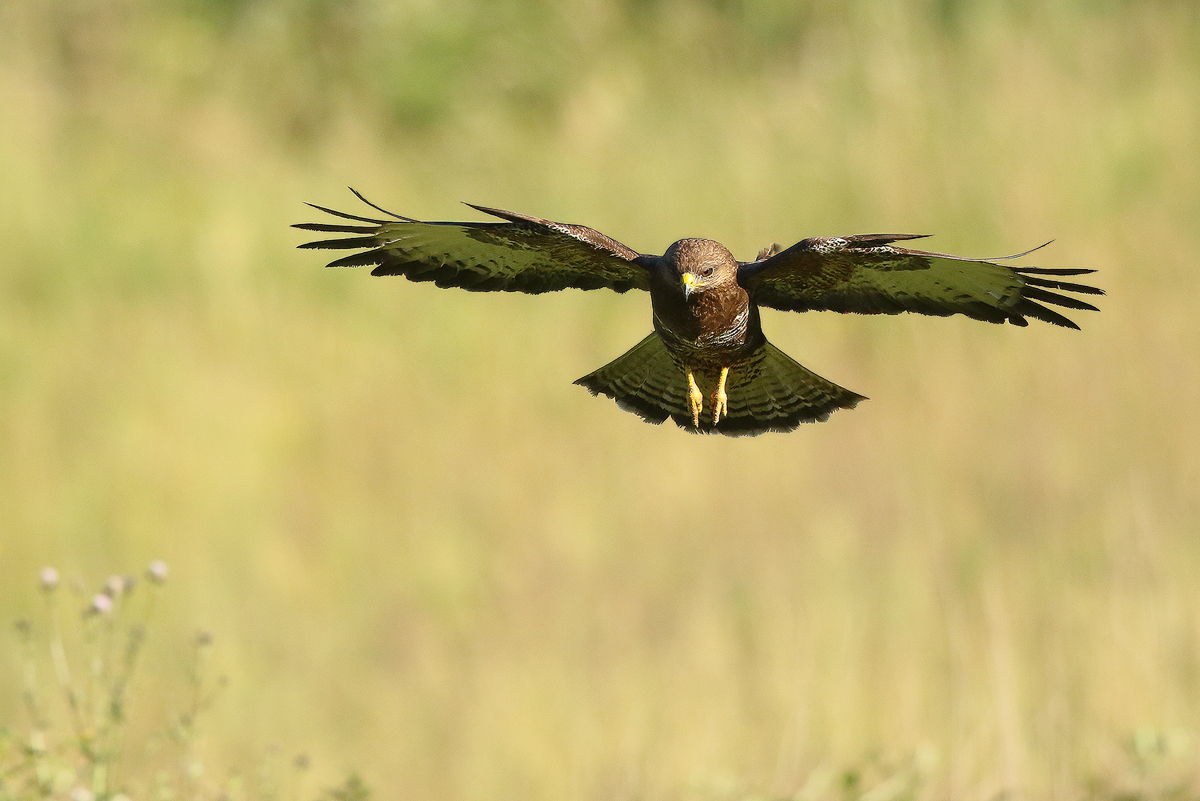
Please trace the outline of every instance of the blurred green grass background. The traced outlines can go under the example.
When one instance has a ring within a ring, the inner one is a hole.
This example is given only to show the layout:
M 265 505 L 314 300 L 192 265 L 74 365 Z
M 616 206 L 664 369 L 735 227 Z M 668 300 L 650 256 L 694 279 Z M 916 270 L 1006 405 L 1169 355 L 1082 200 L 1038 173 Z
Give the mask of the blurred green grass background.
M 1200 321 L 1200 5 L 1162 0 L 824 2 L 627 0 L 401 2 L 289 0 L 0 0 L 0 555 L 3 616 L 28 615 L 43 564 L 96 581 L 165 558 L 173 583 L 150 639 L 165 661 L 199 624 L 215 633 L 214 657 L 231 680 L 208 725 L 210 764 L 243 766 L 271 742 L 310 753 L 320 782 L 357 768 L 380 797 L 458 799 L 841 797 L 1079 797 L 1106 788 L 1136 796 L 1200 776 Z M 936 319 L 763 313 L 767 336 L 803 364 L 873 400 L 792 434 L 729 442 L 646 425 L 569 383 L 632 346 L 651 327 L 646 297 L 570 292 L 549 296 L 476 295 L 325 269 L 288 224 L 317 218 L 301 201 L 353 209 L 346 183 L 393 211 L 428 219 L 474 218 L 459 199 L 590 225 L 648 253 L 686 235 L 716 238 L 744 259 L 772 241 L 874 231 L 933 232 L 933 249 L 987 257 L 1058 239 L 1031 264 L 1099 268 L 1103 313 L 1075 315 L 1084 332 Z M 172 677 L 166 669 L 130 708 L 151 728 Z M 0 680 L 0 721 L 20 718 L 16 678 Z

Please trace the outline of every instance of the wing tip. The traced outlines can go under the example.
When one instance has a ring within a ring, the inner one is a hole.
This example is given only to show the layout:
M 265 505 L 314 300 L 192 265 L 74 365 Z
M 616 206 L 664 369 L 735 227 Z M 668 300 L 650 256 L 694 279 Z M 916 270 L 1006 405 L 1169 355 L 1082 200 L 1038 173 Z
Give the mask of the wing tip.
M 386 215 L 402 222 L 417 222 L 417 220 L 397 214 L 381 207 L 366 198 L 364 195 L 354 188 L 348 186 L 349 191 L 357 198 L 365 204 Z M 383 221 L 378 221 L 382 224 Z

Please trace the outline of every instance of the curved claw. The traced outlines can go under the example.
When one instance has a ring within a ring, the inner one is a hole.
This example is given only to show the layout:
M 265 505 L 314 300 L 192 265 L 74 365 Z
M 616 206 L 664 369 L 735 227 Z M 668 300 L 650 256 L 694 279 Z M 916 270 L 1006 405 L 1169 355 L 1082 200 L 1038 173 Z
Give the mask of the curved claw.
M 725 390 L 726 383 L 729 371 L 729 367 L 723 367 L 716 388 L 712 394 L 711 399 L 714 426 L 720 422 L 721 417 L 728 415 L 728 397 Z
M 703 394 L 697 385 L 693 372 L 689 369 L 687 372 L 689 408 L 692 414 L 693 422 L 694 427 L 699 428 L 699 421 L 703 406 Z

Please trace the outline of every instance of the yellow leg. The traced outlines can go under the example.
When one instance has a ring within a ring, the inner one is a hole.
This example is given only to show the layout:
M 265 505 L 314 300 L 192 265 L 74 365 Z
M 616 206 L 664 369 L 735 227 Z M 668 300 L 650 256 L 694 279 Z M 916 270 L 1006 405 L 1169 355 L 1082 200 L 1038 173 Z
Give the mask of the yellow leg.
M 687 377 L 689 390 L 688 392 L 689 404 L 693 419 L 693 423 L 695 427 L 699 428 L 699 421 L 703 403 L 703 394 L 697 385 L 692 370 L 687 370 Z
M 723 367 L 719 379 L 717 386 L 711 397 L 713 416 L 713 424 L 716 425 L 720 420 L 722 416 L 728 414 L 728 397 L 725 390 L 729 367 Z

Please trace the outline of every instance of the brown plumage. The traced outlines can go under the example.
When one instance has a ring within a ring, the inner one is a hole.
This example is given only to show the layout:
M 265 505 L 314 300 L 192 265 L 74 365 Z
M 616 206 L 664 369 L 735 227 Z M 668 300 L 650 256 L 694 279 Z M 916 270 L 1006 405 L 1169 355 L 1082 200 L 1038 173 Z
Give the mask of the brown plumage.
M 893 245 L 919 235 L 867 235 L 806 239 L 787 249 L 765 248 L 753 262 L 740 262 L 720 243 L 703 239 L 680 239 L 661 256 L 643 255 L 592 229 L 479 206 L 471 206 L 504 222 L 422 222 L 385 211 L 354 194 L 390 219 L 376 219 L 314 207 L 353 223 L 305 223 L 296 228 L 350 235 L 306 243 L 300 247 L 357 250 L 328 266 L 375 265 L 373 275 L 393 275 L 476 291 L 517 291 L 535 293 L 569 288 L 650 291 L 654 332 L 622 357 L 577 381 L 594 394 L 605 394 L 649 422 L 660 423 L 669 417 L 688 431 L 740 435 L 792 430 L 802 423 L 826 419 L 835 409 L 852 407 L 865 398 L 811 373 L 769 343 L 761 331 L 758 305 L 787 310 L 827 310 L 872 314 L 908 311 L 943 316 L 960 313 L 979 320 L 1027 325 L 1026 316 L 1074 329 L 1075 323 L 1046 305 L 1092 311 L 1097 307 L 1066 293 L 1101 295 L 1099 288 L 1061 280 L 1093 270 L 1009 267 L 995 262 L 1025 255 L 977 261 Z

